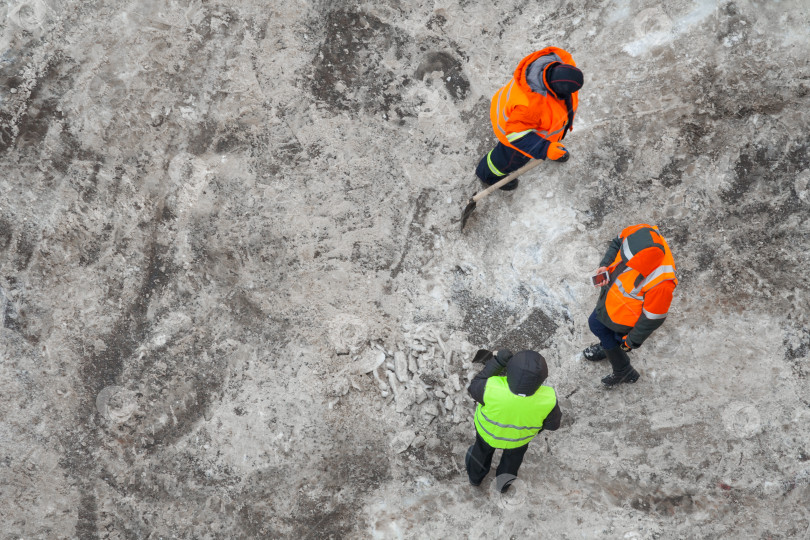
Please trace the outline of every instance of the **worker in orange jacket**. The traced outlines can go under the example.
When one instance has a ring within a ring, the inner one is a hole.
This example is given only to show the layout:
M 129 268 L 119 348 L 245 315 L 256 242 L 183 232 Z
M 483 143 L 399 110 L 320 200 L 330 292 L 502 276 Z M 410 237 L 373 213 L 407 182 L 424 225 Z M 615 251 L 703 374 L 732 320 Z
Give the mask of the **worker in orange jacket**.
M 494 132 L 500 142 L 481 159 L 475 173 L 484 184 L 492 185 L 509 173 L 521 167 L 531 159 L 548 159 L 563 162 L 568 159 L 568 152 L 561 142 L 568 131 L 572 130 L 575 113 L 578 103 L 578 91 L 583 85 L 583 75 L 568 52 L 556 47 L 548 47 L 528 55 L 520 62 L 511 81 L 494 94 L 491 102 L 490 115 Z M 516 179 L 503 186 L 501 190 L 513 190 L 519 185 Z
M 599 338 L 600 343 L 587 348 L 582 352 L 586 360 L 598 361 L 608 357 L 614 371 L 602 379 L 603 385 L 612 386 L 623 382 L 634 383 L 640 376 L 632 366 L 627 353 L 639 347 L 665 321 L 678 280 L 675 275 L 675 264 L 669 247 L 656 226 L 639 224 L 624 229 L 610 244 L 594 277 L 594 283 L 602 288 L 597 305 L 588 321 L 590 329 Z

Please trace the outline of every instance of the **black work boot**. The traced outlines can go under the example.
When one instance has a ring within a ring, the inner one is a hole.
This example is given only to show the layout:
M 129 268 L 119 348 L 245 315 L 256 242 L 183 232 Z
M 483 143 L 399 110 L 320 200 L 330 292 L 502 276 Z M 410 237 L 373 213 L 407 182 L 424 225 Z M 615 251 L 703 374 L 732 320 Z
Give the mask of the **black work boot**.
M 518 187 L 519 183 L 519 179 L 514 179 L 506 184 L 499 189 L 505 191 L 510 191 L 514 190 Z
M 601 345 L 597 343 L 588 347 L 584 349 L 582 353 L 585 360 L 592 361 L 600 361 L 606 358 L 606 354 L 605 351 Z
M 605 353 L 611 364 L 614 372 L 600 380 L 605 386 L 610 387 L 623 383 L 635 383 L 639 378 L 639 373 L 631 366 L 629 356 L 619 346 L 612 349 L 606 349 Z
M 503 474 L 496 477 L 496 488 L 502 493 L 506 493 L 510 488 L 512 484 L 517 478 L 515 475 L 507 474 Z

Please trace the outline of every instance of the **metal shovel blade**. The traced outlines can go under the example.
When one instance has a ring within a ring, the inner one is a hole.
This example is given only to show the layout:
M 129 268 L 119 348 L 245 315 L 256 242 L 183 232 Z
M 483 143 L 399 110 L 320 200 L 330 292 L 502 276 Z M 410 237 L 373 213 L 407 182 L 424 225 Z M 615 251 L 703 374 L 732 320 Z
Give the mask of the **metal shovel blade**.
M 461 222 L 461 230 L 463 230 L 467 221 L 469 217 L 475 209 L 477 204 L 475 200 L 471 198 L 468 203 L 464 209 L 462 213 Z

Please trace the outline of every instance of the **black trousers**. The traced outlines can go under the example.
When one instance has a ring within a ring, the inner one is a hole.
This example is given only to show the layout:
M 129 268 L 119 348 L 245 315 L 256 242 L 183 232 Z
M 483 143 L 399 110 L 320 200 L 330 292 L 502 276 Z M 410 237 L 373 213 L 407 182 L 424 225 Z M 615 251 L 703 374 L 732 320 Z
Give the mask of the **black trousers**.
M 499 142 L 498 142 L 491 152 L 483 156 L 476 169 L 476 174 L 480 180 L 486 184 L 491 185 L 495 183 L 506 175 L 518 169 L 527 163 L 530 158 L 518 151 Z M 512 142 L 516 147 L 539 159 L 545 159 L 549 145 L 549 141 L 532 132 Z M 489 159 L 496 168 L 502 174 L 496 174 L 489 165 Z
M 480 484 L 490 471 L 493 455 L 496 449 L 483 440 L 476 430 L 476 440 L 466 464 L 469 478 L 473 484 Z M 528 448 L 528 444 L 516 448 L 503 450 L 500 462 L 496 470 L 496 477 L 499 489 L 506 483 L 511 482 L 516 477 L 524 456 Z

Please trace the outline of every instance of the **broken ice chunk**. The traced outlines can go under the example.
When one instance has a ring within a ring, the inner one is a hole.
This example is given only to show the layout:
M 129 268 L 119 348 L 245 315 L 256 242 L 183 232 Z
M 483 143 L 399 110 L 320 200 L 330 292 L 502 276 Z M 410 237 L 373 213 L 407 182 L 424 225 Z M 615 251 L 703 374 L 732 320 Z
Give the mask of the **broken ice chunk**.
M 385 392 L 386 396 L 388 395 L 388 385 L 380 379 L 376 369 L 372 371 L 372 372 L 379 389 L 383 392 Z
M 417 404 L 421 404 L 423 402 L 427 399 L 427 394 L 420 382 L 415 388 L 415 400 Z
M 438 416 L 439 412 L 435 401 L 428 401 L 423 405 L 422 410 L 423 414 L 434 417 Z
M 436 339 L 444 355 L 447 355 L 448 350 L 443 340 L 442 340 L 438 334 L 436 334 Z
M 398 351 L 394 353 L 394 368 L 396 376 L 399 381 L 405 383 L 408 379 L 408 364 L 406 356 L 403 352 Z
M 368 349 L 359 356 L 355 358 L 355 362 L 352 366 L 352 372 L 359 374 L 363 374 L 368 373 L 377 368 L 385 362 L 385 353 L 378 350 Z
M 418 373 L 418 366 L 416 358 L 416 357 L 412 354 L 408 356 L 408 370 L 414 375 Z
M 410 387 L 409 388 L 401 389 L 401 392 L 395 393 L 396 409 L 397 412 L 402 413 L 406 411 L 413 404 L 415 400 L 415 392 L 414 388 Z
M 397 453 L 401 453 L 407 450 L 410 446 L 416 435 L 412 430 L 404 430 L 396 435 L 392 440 L 390 444 L 391 448 Z
M 400 385 L 398 384 L 395 376 L 393 372 L 387 371 L 387 375 L 388 383 L 392 390 L 395 396 L 400 395 L 401 391 Z

